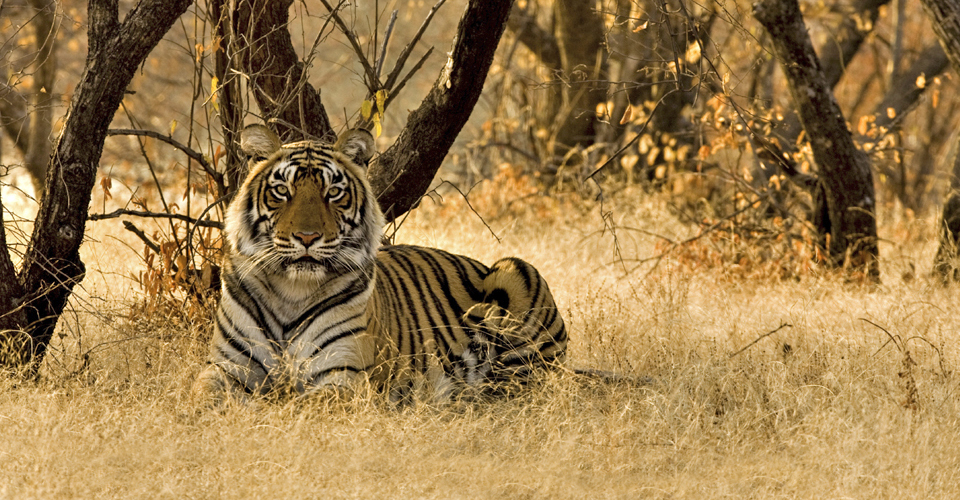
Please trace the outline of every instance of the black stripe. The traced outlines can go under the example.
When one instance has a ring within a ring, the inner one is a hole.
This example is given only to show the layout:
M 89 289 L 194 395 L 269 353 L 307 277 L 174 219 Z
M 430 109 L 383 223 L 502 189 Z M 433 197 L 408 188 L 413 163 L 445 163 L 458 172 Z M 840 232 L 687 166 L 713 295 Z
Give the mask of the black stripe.
M 368 367 L 358 368 L 350 366 L 341 366 L 339 367 L 334 367 L 328 368 L 319 372 L 312 377 L 308 385 L 316 385 L 319 379 L 323 378 L 325 376 L 334 372 L 344 372 L 346 371 L 356 373 L 360 373 Z
M 438 318 L 430 311 L 432 305 L 435 310 L 438 302 L 442 302 L 432 291 L 424 289 L 421 277 L 426 278 L 424 269 L 414 264 L 407 252 L 394 255 L 394 260 L 401 266 L 408 275 L 409 280 L 417 291 L 416 295 L 405 294 L 402 298 L 411 314 L 415 317 L 416 333 L 420 338 L 417 353 L 422 353 L 425 335 L 429 334 L 436 340 L 436 330 L 440 328 Z M 422 319 L 417 314 L 415 302 L 418 298 L 422 302 L 423 312 L 427 317 Z M 419 358 L 417 362 L 424 363 Z
M 331 325 L 326 326 L 321 333 L 315 337 L 320 338 L 328 332 L 349 322 L 354 321 L 362 317 L 364 313 L 362 312 L 342 320 L 335 323 Z M 304 329 L 288 339 L 291 342 L 301 335 L 301 334 L 305 333 L 306 329 Z
M 232 275 L 228 275 L 224 282 L 225 290 L 254 320 L 257 325 L 267 338 L 272 338 L 271 329 L 263 312 L 262 305 L 250 291 L 245 284 Z
M 356 335 L 356 334 L 364 331 L 366 329 L 363 327 L 358 327 L 352 329 L 346 330 L 335 335 L 321 344 L 316 346 L 316 351 L 315 349 L 314 354 L 323 350 L 327 348 L 334 343 L 345 338 Z
M 395 256 L 391 253 L 390 257 L 395 266 L 391 266 L 387 263 L 380 260 L 376 263 L 382 267 L 381 271 L 390 278 L 390 287 L 379 289 L 384 293 L 389 293 L 397 307 L 391 308 L 392 314 L 387 314 L 382 311 L 378 311 L 379 319 L 391 322 L 384 326 L 391 330 L 396 329 L 397 347 L 399 355 L 409 357 L 414 353 L 417 347 L 410 337 L 414 334 L 415 327 L 418 323 L 416 311 L 411 311 L 409 315 L 403 313 L 401 299 L 410 297 L 410 293 L 402 276 L 400 276 L 395 268 L 399 268 L 400 264 L 396 261 Z M 406 319 L 407 325 L 402 324 Z
M 241 333 L 230 318 L 224 318 L 230 326 L 230 331 L 225 328 L 221 321 L 220 315 L 218 315 L 217 322 L 217 327 L 221 337 L 226 341 L 228 345 L 247 359 L 256 363 L 265 374 L 269 371 L 263 360 L 256 358 L 253 353 L 252 349 L 254 346 L 248 343 L 245 343 L 243 338 L 235 336 L 233 332 Z M 225 359 L 235 364 L 240 364 L 230 359 L 235 356 L 227 356 L 223 350 L 221 344 L 216 347 L 220 353 L 224 355 Z
M 345 303 L 364 292 L 368 286 L 369 282 L 359 279 L 355 279 L 348 284 L 343 290 L 333 295 L 314 305 L 308 309 L 292 322 L 283 326 L 283 330 L 287 332 L 296 327 L 298 331 L 291 338 L 300 335 L 309 325 L 313 321 L 323 313 Z

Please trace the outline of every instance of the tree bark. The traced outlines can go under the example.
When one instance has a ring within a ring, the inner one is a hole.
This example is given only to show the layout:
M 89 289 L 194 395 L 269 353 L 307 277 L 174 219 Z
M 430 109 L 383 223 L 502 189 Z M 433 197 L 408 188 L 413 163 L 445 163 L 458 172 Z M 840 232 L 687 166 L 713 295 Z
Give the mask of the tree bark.
M 254 91 L 254 95 L 265 121 L 275 120 L 274 125 L 283 143 L 306 139 L 335 141 L 336 137 L 321 99 L 320 91 L 308 83 L 304 63 L 298 59 L 287 26 L 289 19 L 289 9 L 294 0 L 237 0 L 233 15 L 233 50 L 241 69 L 249 78 Z
M 561 62 L 560 49 L 556 38 L 552 32 L 546 30 L 537 23 L 535 18 L 525 10 L 514 4 L 508 19 L 508 29 L 516 35 L 519 42 L 536 55 L 542 64 L 553 71 L 560 71 L 562 67 Z
M 513 0 L 470 0 L 460 20 L 451 56 L 431 90 L 417 109 L 410 113 L 407 123 L 395 143 L 376 160 L 369 170 L 370 181 L 388 221 L 393 220 L 415 206 L 428 188 L 448 151 L 470 115 L 479 98 L 501 36 L 505 28 Z
M 797 0 L 762 0 L 754 5 L 753 14 L 771 36 L 773 49 L 783 68 L 802 125 L 808 136 L 818 166 L 826 200 L 829 228 L 821 228 L 822 244 L 834 264 L 848 266 L 853 270 L 864 272 L 870 279 L 879 280 L 879 274 L 874 185 L 869 161 L 866 155 L 855 146 L 851 132 L 847 128 L 844 118 L 826 80 L 804 24 Z
M 829 87 L 834 88 L 845 72 L 848 64 L 856 54 L 866 38 L 873 30 L 879 15 L 880 8 L 890 2 L 890 0 L 856 0 L 851 7 L 852 12 L 845 16 L 832 37 L 821 49 L 820 56 L 826 81 Z
M 821 65 L 827 85 L 832 89 L 838 84 L 851 60 L 855 57 L 867 35 L 872 32 L 879 14 L 879 9 L 891 0 L 857 0 L 851 7 L 851 14 L 846 16 L 836 30 L 835 34 L 819 51 Z M 797 113 L 790 113 L 779 126 L 785 147 L 791 151 L 802 128 Z
M 934 263 L 934 272 L 945 282 L 960 280 L 958 243 L 960 243 L 960 154 L 955 160 L 950 183 L 950 191 L 944 204 L 939 248 Z M 933 21 L 934 30 L 956 74 L 960 74 L 960 4 L 950 0 L 922 0 L 922 5 Z M 960 147 L 960 139 L 957 146 Z
M 874 123 L 879 127 L 889 128 L 897 122 L 901 122 L 903 118 L 919 100 L 927 87 L 918 87 L 915 82 L 922 74 L 929 81 L 946 70 L 949 65 L 949 59 L 940 44 L 933 44 L 926 48 L 908 69 L 902 72 L 893 79 L 885 96 L 875 109 L 874 113 L 876 118 Z M 892 118 L 888 112 L 889 108 L 893 110 Z
M 0 304 L 0 330 L 5 340 L 20 337 L 26 331 L 32 343 L 16 362 L 30 364 L 34 369 L 42 359 L 57 322 L 75 285 L 84 277 L 85 268 L 78 253 L 83 238 L 89 203 L 108 126 L 120 104 L 126 88 L 143 60 L 177 19 L 191 5 L 191 0 L 142 0 L 127 14 L 123 23 L 118 22 L 118 0 L 91 0 L 89 4 L 89 50 L 84 71 L 73 97 L 63 129 L 49 162 L 45 192 L 21 269 L 15 279 L 22 289 L 17 301 L 22 307 L 22 318 L 10 314 L 10 299 Z M 0 280 L 10 280 L 9 255 L 0 259 Z
M 596 111 L 597 105 L 605 100 L 606 83 L 598 86 L 595 82 L 606 80 L 605 62 L 601 58 L 604 39 L 604 24 L 597 11 L 595 0 L 556 0 L 554 4 L 557 38 L 565 80 L 562 89 L 562 105 L 559 118 L 560 126 L 553 141 L 557 145 L 551 149 L 562 154 L 564 147 L 592 144 L 595 139 L 597 118 Z
M 227 0 L 210 0 L 210 21 L 214 24 L 216 36 L 219 41 L 219 46 L 215 53 L 215 74 L 220 84 L 219 114 L 226 153 L 223 159 L 225 166 L 226 187 L 221 185 L 219 196 L 224 196 L 236 191 L 246 175 L 246 164 L 239 152 L 239 135 L 243 125 L 243 105 L 239 77 L 231 71 L 233 51 L 229 48 L 233 45 L 233 36 L 230 23 L 230 12 Z

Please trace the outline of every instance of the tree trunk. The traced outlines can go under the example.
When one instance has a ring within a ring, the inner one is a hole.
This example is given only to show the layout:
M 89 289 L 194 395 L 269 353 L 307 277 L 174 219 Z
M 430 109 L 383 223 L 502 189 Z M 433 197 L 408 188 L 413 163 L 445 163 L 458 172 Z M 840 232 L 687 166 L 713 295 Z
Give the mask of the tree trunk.
M 826 80 L 805 27 L 797 0 L 762 0 L 754 5 L 754 15 L 770 34 L 774 51 L 782 66 L 802 125 L 808 136 L 820 174 L 826 200 L 829 228 L 821 228 L 822 244 L 834 264 L 848 266 L 853 270 L 864 272 L 870 279 L 879 280 L 879 273 L 874 186 L 869 160 L 863 152 L 857 149 L 843 116 Z
M 294 0 L 237 0 L 234 13 L 232 49 L 240 68 L 249 78 L 249 84 L 254 90 L 254 96 L 265 120 L 272 120 L 283 143 L 307 139 L 334 141 L 336 137 L 321 99 L 320 91 L 308 83 L 304 63 L 298 59 L 287 26 L 289 22 L 289 9 Z
M 433 87 L 418 108 L 411 113 L 395 144 L 375 159 L 368 175 L 388 222 L 416 205 L 428 188 L 448 151 L 476 105 L 511 8 L 512 0 L 471 0 L 461 18 L 450 58 Z M 266 117 L 278 116 L 284 121 L 277 127 L 284 131 L 283 124 L 295 124 L 296 128 L 287 127 L 287 136 L 281 135 L 281 140 L 290 141 L 298 129 L 308 130 L 314 138 L 330 137 L 333 133 L 320 100 L 320 93 L 307 83 L 302 63 L 297 60 L 286 24 L 289 1 L 244 0 L 239 3 L 235 14 L 235 36 L 241 63 L 255 85 L 257 100 Z M 303 102 L 303 106 L 289 104 Z
M 830 39 L 821 49 L 820 58 L 824 72 L 825 79 L 829 87 L 834 88 L 845 72 L 847 66 L 855 55 L 866 38 L 873 30 L 879 15 L 880 8 L 890 2 L 890 0 L 856 0 L 851 7 L 851 12 L 844 16 L 841 22 Z
M 586 146 L 595 141 L 597 116 L 596 111 L 598 104 L 606 100 L 606 84 L 595 84 L 606 79 L 605 62 L 602 58 L 604 37 L 604 24 L 598 13 L 595 0 L 555 0 L 554 6 L 557 40 L 563 70 L 562 103 L 558 116 L 550 116 L 561 125 L 555 132 L 553 151 L 563 154 L 564 149 L 580 144 Z
M 233 36 L 230 26 L 230 12 L 227 0 L 211 0 L 209 4 L 210 8 L 210 21 L 214 24 L 216 36 L 219 40 L 219 47 L 215 54 L 215 73 L 220 85 L 220 109 L 219 114 L 226 153 L 223 159 L 225 167 L 226 186 L 220 186 L 219 197 L 235 192 L 239 187 L 246 173 L 246 164 L 239 152 L 239 135 L 243 125 L 243 103 L 241 98 L 240 77 L 231 71 L 233 51 L 229 48 L 233 45 Z
M 37 197 L 42 196 L 46 171 L 51 151 L 51 136 L 53 109 L 57 101 L 53 93 L 57 70 L 56 51 L 57 20 L 56 15 L 57 3 L 53 0 L 28 0 L 34 14 L 30 20 L 36 51 L 31 68 L 32 82 L 27 90 L 28 94 L 20 95 L 18 91 L 4 82 L 0 82 L 0 120 L 4 130 L 24 157 L 23 165 L 30 176 Z
M 934 262 L 934 273 L 944 284 L 954 281 L 960 281 L 960 243 L 960 154 L 957 154 L 954 163 L 950 183 L 950 190 L 944 203 L 941 223 L 939 247 Z
M 960 240 L 960 154 L 955 160 L 950 183 L 951 189 L 944 204 L 941 228 L 940 245 L 934 263 L 934 272 L 945 282 L 960 280 L 958 244 Z M 921 0 L 924 8 L 933 21 L 934 30 L 956 74 L 960 74 L 960 4 L 950 0 Z M 957 146 L 960 147 L 960 139 Z
M 57 322 L 75 285 L 84 277 L 85 268 L 78 253 L 83 238 L 89 203 L 108 126 L 120 104 L 127 86 L 144 59 L 177 19 L 191 4 L 191 0 L 142 0 L 127 13 L 123 23 L 118 22 L 118 0 L 91 0 L 89 4 L 89 49 L 85 70 L 78 84 L 61 134 L 49 162 L 45 192 L 20 272 L 13 277 L 8 254 L 0 258 L 0 282 L 21 290 L 15 299 L 6 296 L 0 304 L 0 330 L 5 344 L 27 332 L 32 344 L 14 363 L 28 363 L 34 369 L 42 359 Z M 20 304 L 23 308 L 18 312 L 10 307 Z
M 29 145 L 25 155 L 24 163 L 31 176 L 37 197 L 41 196 L 45 185 L 45 173 L 51 151 L 51 136 L 53 108 L 56 99 L 53 93 L 57 67 L 56 58 L 56 22 L 55 18 L 57 3 L 53 0 L 29 0 L 37 14 L 31 22 L 36 32 L 38 50 L 34 72 L 34 80 L 31 91 L 33 95 L 32 112 L 28 136 Z

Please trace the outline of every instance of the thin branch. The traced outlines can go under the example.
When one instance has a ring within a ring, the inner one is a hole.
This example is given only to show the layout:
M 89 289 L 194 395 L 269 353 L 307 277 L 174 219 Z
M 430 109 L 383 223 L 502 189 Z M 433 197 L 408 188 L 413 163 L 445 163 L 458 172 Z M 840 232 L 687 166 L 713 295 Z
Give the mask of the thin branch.
M 398 57 L 396 62 L 384 85 L 385 88 L 392 89 L 394 83 L 397 81 L 404 66 L 414 47 L 418 42 L 440 7 L 444 4 L 446 0 L 439 0 L 427 14 L 423 22 L 417 32 Z
M 375 62 L 376 66 L 375 71 L 378 80 L 381 75 L 384 59 L 385 61 L 388 45 L 390 41 L 394 26 L 397 19 L 398 12 L 397 10 L 393 10 L 385 32 L 383 42 L 378 56 Z
M 430 47 L 427 51 L 404 78 L 397 84 L 395 88 L 389 88 L 389 94 L 384 104 L 384 111 L 388 106 L 404 87 L 416 72 L 420 70 L 423 65 L 432 53 L 435 47 Z
M 131 222 L 124 220 L 123 223 L 125 229 L 133 233 L 151 249 L 155 253 L 159 255 L 161 254 L 161 247 L 151 240 L 143 231 L 138 228 Z
M 466 203 L 468 207 L 479 219 L 499 244 L 503 241 L 501 239 L 496 233 L 472 205 L 467 195 L 457 186 L 451 182 L 444 180 L 435 188 L 430 192 L 436 193 L 436 189 L 444 185 L 448 185 L 458 192 Z
M 654 108 L 650 113 L 646 120 L 636 133 L 635 137 L 617 151 L 608 159 L 587 176 L 584 178 L 584 182 L 593 178 L 598 173 L 613 162 L 616 158 L 626 151 L 637 142 L 638 142 L 643 135 L 643 132 L 656 114 L 660 106 L 668 96 L 678 91 L 677 87 L 666 92 L 657 102 Z
M 786 327 L 792 327 L 792 325 L 785 323 L 781 323 L 778 327 L 773 330 L 761 335 L 757 338 L 739 350 L 729 356 L 730 359 L 740 354 L 763 339 L 777 332 Z
M 172 138 L 171 136 L 148 130 L 132 129 L 109 129 L 106 136 L 119 135 L 144 136 L 157 139 L 171 145 L 185 153 L 189 157 L 198 162 L 207 174 L 214 178 L 218 182 L 222 181 L 223 175 L 215 170 L 205 158 L 202 154 Z
M 367 59 L 362 48 L 359 44 L 356 34 L 348 28 L 346 24 L 339 15 L 327 0 L 320 0 L 330 13 L 342 31 L 350 42 L 362 65 L 367 78 L 367 86 L 370 93 L 373 94 L 379 89 L 379 81 L 376 75 L 376 72 Z
M 122 209 L 118 209 L 110 213 L 94 214 L 89 215 L 88 220 L 95 221 L 117 218 L 125 215 L 149 218 L 162 218 L 182 221 L 204 227 L 210 227 L 222 229 L 223 225 L 221 222 L 215 221 L 196 219 L 183 214 L 167 213 Z

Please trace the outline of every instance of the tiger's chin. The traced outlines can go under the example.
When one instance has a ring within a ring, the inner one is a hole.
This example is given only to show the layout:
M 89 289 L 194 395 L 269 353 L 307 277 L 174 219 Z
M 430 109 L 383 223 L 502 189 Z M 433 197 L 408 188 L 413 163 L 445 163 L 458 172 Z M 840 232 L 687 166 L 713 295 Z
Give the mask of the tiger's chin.
M 284 273 L 288 279 L 296 281 L 309 281 L 311 282 L 322 281 L 330 274 L 331 270 L 326 261 L 322 261 L 309 256 L 306 256 L 295 259 L 289 259 L 283 266 Z

